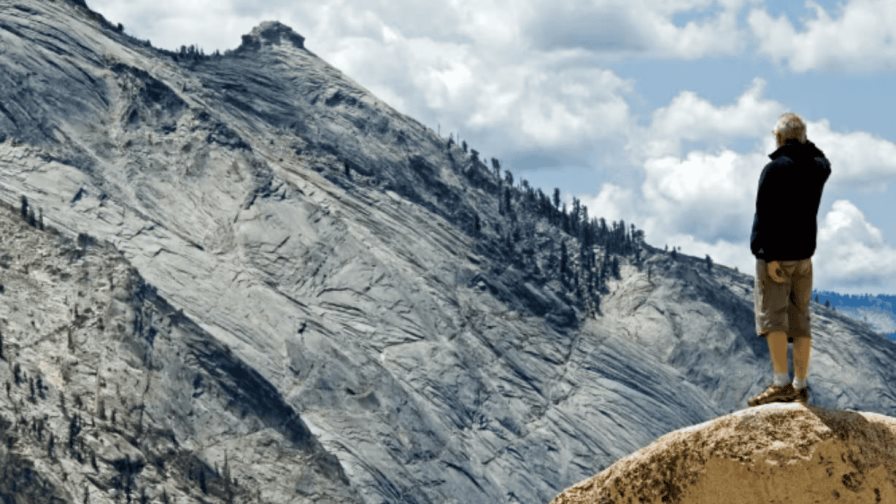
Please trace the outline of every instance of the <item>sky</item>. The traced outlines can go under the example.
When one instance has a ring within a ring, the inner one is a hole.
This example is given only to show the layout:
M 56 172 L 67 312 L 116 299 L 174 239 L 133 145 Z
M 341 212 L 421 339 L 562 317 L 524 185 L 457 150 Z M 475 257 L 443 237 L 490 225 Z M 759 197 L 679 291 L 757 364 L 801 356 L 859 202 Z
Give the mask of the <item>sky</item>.
M 566 202 L 577 196 L 592 215 L 634 223 L 652 245 L 671 247 L 752 273 L 756 264 L 748 245 L 759 175 L 775 145 L 771 129 L 780 113 L 794 111 L 806 119 L 809 139 L 825 152 L 833 165 L 819 211 L 818 248 L 814 257 L 815 288 L 850 293 L 896 293 L 896 222 L 893 218 L 896 174 L 896 103 L 890 90 L 896 89 L 896 2 L 889 0 L 797 1 L 727 0 L 322 0 L 310 1 L 187 0 L 88 0 L 88 4 L 112 22 L 122 22 L 127 33 L 168 49 L 196 43 L 207 52 L 237 47 L 242 36 L 263 20 L 280 20 L 305 37 L 306 47 L 400 111 L 441 132 L 465 140 L 485 158 L 495 157 L 516 176 L 549 193 L 557 186 Z

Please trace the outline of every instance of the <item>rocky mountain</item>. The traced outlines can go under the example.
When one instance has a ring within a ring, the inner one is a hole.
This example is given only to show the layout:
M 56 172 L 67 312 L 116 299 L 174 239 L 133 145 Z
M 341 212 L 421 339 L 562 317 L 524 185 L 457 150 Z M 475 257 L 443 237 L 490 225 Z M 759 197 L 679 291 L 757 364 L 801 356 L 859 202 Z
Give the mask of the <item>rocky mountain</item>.
M 896 296 L 890 295 L 856 295 L 844 294 L 828 291 L 819 291 L 814 294 L 818 302 L 829 306 L 857 320 L 865 322 L 881 335 L 896 342 Z
M 446 137 L 396 111 L 314 54 L 300 35 L 276 21 L 262 23 L 224 54 L 161 50 L 128 35 L 78 0 L 0 0 L 0 198 L 11 209 L 2 213 L 0 328 L 9 359 L 0 361 L 0 380 L 12 384 L 0 412 L 2 467 L 18 484 L 1 495 L 30 495 L 49 487 L 61 501 L 111 502 L 125 493 L 190 502 L 223 502 L 236 491 L 242 502 L 546 502 L 560 491 L 666 432 L 743 408 L 747 397 L 767 385 L 770 369 L 765 343 L 753 334 L 752 278 L 721 265 L 651 247 L 637 228 L 589 216 L 586 207 L 550 197 L 459 140 Z M 816 404 L 896 413 L 894 347 L 860 323 L 816 305 L 810 383 Z M 83 448 L 69 449 L 66 426 L 77 413 Z M 42 378 L 33 401 L 14 365 L 29 378 Z
M 679 429 L 664 435 L 649 445 L 623 458 L 593 477 L 577 483 L 556 497 L 551 504 L 648 503 L 683 502 L 698 504 L 713 504 L 721 502 L 785 502 L 797 504 L 811 504 L 821 502 L 860 502 L 879 503 L 896 501 L 896 418 L 871 412 L 830 410 L 796 403 L 774 403 L 735 412 L 700 424 Z

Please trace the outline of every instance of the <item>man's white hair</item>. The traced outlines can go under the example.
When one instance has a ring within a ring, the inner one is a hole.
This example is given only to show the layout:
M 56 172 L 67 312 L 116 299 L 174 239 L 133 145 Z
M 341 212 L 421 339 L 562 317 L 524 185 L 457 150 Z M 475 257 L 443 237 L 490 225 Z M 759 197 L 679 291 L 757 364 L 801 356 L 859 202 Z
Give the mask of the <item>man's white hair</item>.
M 773 131 L 778 138 L 779 142 L 783 144 L 785 142 L 792 139 L 804 143 L 807 141 L 806 130 L 806 125 L 802 118 L 793 112 L 788 112 L 781 115 L 778 120 Z

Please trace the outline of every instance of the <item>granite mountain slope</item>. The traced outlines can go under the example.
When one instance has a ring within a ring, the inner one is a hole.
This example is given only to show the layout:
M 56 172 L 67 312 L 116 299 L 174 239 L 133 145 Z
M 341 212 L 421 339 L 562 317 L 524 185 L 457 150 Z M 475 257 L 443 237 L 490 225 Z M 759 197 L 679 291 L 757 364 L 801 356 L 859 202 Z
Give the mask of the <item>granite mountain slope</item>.
M 166 302 L 110 244 L 94 242 L 82 235 L 77 243 L 51 230 L 32 227 L 11 208 L 0 208 L 0 287 L 0 379 L 6 386 L 0 405 L 0 500 L 19 503 L 86 502 L 349 502 L 358 500 L 336 458 L 322 448 L 300 417 L 272 385 L 189 318 Z
M 393 109 L 306 48 L 304 39 L 284 25 L 269 21 L 254 28 L 236 49 L 217 55 L 162 51 L 124 34 L 78 1 L 0 1 L 0 199 L 16 206 L 24 194 L 49 225 L 72 238 L 81 233 L 111 244 L 157 294 L 269 385 L 307 426 L 322 451 L 335 456 L 350 487 L 325 479 L 294 483 L 307 492 L 324 491 L 330 483 L 366 502 L 538 502 L 661 434 L 739 408 L 767 379 L 767 351 L 752 333 L 751 279 L 726 267 L 656 250 L 623 224 L 589 219 L 585 208 L 562 209 L 510 173 Z M 817 343 L 811 377 L 817 402 L 895 412 L 893 348 L 864 326 L 815 306 Z M 221 428 L 211 419 L 194 425 L 197 438 Z M 195 456 L 209 464 L 216 455 L 197 451 Z M 247 435 L 242 448 L 252 450 L 257 441 Z

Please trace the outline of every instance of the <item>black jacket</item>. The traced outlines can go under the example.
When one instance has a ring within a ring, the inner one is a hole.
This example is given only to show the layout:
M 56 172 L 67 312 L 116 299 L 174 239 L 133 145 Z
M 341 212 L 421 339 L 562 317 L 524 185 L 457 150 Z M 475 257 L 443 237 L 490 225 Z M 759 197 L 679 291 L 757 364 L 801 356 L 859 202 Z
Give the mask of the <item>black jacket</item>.
M 760 176 L 756 200 L 756 207 L 750 240 L 751 250 L 754 256 L 767 261 L 780 260 L 798 260 L 812 257 L 816 249 L 817 215 L 824 185 L 831 173 L 830 163 L 822 152 L 810 141 L 803 143 L 789 141 L 769 155 L 772 160 L 764 168 Z

